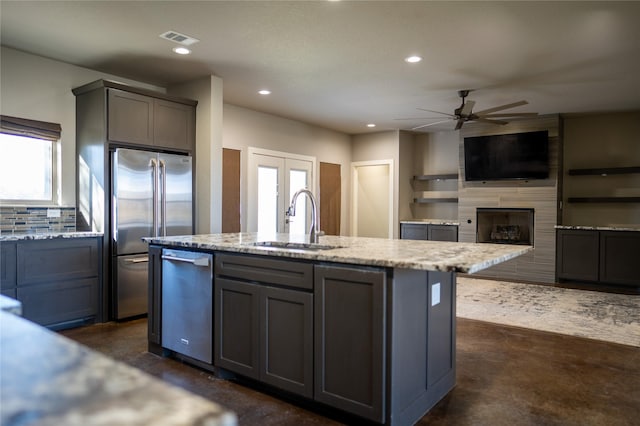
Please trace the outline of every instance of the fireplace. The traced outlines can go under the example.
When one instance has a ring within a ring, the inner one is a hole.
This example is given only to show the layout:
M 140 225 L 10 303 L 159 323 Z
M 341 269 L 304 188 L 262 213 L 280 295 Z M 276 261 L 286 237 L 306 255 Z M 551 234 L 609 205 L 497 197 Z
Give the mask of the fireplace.
M 495 243 L 504 244 L 533 245 L 534 237 L 534 209 L 508 208 L 477 208 L 476 212 L 477 216 L 476 225 L 476 241 L 480 243 Z

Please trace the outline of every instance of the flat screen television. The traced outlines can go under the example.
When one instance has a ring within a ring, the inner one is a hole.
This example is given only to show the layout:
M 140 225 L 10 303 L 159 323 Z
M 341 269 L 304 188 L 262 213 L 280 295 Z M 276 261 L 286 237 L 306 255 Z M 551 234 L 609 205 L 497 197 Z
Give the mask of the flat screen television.
M 549 178 L 549 147 L 547 130 L 521 133 L 472 137 L 464 138 L 465 176 L 465 180 L 472 181 L 510 180 L 517 179 L 525 180 L 544 179 Z

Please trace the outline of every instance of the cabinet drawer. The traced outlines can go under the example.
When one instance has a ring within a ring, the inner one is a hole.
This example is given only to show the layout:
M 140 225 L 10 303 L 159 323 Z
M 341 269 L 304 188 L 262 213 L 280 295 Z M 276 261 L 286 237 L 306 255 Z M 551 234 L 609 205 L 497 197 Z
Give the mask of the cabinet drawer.
M 235 278 L 267 284 L 271 284 L 304 289 L 313 289 L 313 265 L 309 263 L 305 263 L 288 260 L 281 260 L 259 256 L 238 255 L 226 254 L 217 254 L 215 258 L 215 271 L 216 275 Z
M 45 240 L 41 241 L 19 243 L 17 247 L 17 286 L 27 285 L 42 282 L 50 283 L 56 281 L 93 277 L 98 276 L 99 254 L 97 239 L 89 238 L 76 239 Z
M 97 312 L 97 294 L 98 278 L 58 282 L 57 283 L 23 287 L 17 288 L 17 299 L 23 303 L 23 317 L 42 325 L 50 325 L 95 316 Z

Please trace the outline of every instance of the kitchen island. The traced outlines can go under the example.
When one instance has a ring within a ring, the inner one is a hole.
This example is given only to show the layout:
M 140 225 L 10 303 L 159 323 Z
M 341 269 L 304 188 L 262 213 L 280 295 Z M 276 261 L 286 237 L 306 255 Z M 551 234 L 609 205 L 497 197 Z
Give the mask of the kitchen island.
M 473 273 L 529 252 L 533 247 L 521 246 L 324 236 L 315 244 L 308 243 L 304 236 L 291 237 L 287 234 L 263 235 L 252 233 L 149 238 L 150 278 L 149 350 L 154 353 L 175 356 L 199 367 L 256 381 L 288 394 L 380 423 L 397 425 L 414 424 L 455 386 L 455 273 Z M 201 285 L 211 287 L 210 314 L 213 319 L 212 332 L 199 336 L 191 334 L 193 327 L 185 327 L 184 350 L 165 335 L 168 329 L 174 335 L 176 325 L 183 319 L 176 315 L 162 315 L 176 296 L 166 291 L 182 278 L 194 276 L 186 269 L 179 275 L 168 274 L 176 261 L 203 266 L 208 263 L 198 259 L 198 253 L 213 257 L 213 266 Z M 193 356 L 188 346 L 209 338 L 213 336 L 212 358 Z

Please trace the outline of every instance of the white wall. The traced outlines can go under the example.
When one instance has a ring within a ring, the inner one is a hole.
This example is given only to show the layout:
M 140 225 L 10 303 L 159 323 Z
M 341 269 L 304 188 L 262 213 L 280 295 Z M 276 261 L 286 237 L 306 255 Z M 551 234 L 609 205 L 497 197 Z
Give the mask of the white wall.
M 349 235 L 350 166 L 351 158 L 351 137 L 346 134 L 275 116 L 228 104 L 224 105 L 223 147 L 241 151 L 241 229 L 246 231 L 247 223 L 247 148 L 253 147 L 302 155 L 315 156 L 318 162 L 336 163 L 341 165 L 342 186 L 341 213 L 341 235 Z M 316 186 L 313 193 L 318 194 L 318 176 L 316 176 Z
M 76 153 L 75 148 L 75 97 L 71 91 L 74 88 L 99 79 L 108 79 L 149 89 L 165 92 L 163 88 L 87 69 L 29 54 L 2 46 L 0 53 L 0 114 L 57 123 L 61 124 L 61 190 L 59 198 L 59 205 L 71 207 L 75 206 Z
M 393 216 L 391 219 L 394 226 L 393 238 L 398 238 L 399 232 L 399 226 L 394 225 L 399 223 L 398 209 L 399 203 L 399 175 L 398 171 L 399 167 L 407 167 L 400 164 L 400 131 L 386 131 L 376 133 L 356 135 L 352 137 L 352 161 L 355 162 L 381 160 L 387 160 L 391 159 L 393 162 L 393 186 L 394 190 L 393 199 Z
M 196 162 L 195 166 L 196 184 L 194 197 L 196 209 L 195 230 L 196 234 L 204 234 L 222 232 L 222 209 L 220 203 L 222 196 L 222 154 L 223 100 L 223 81 L 217 76 L 208 76 L 198 80 L 168 88 L 168 93 L 174 95 L 197 100 L 196 119 Z

